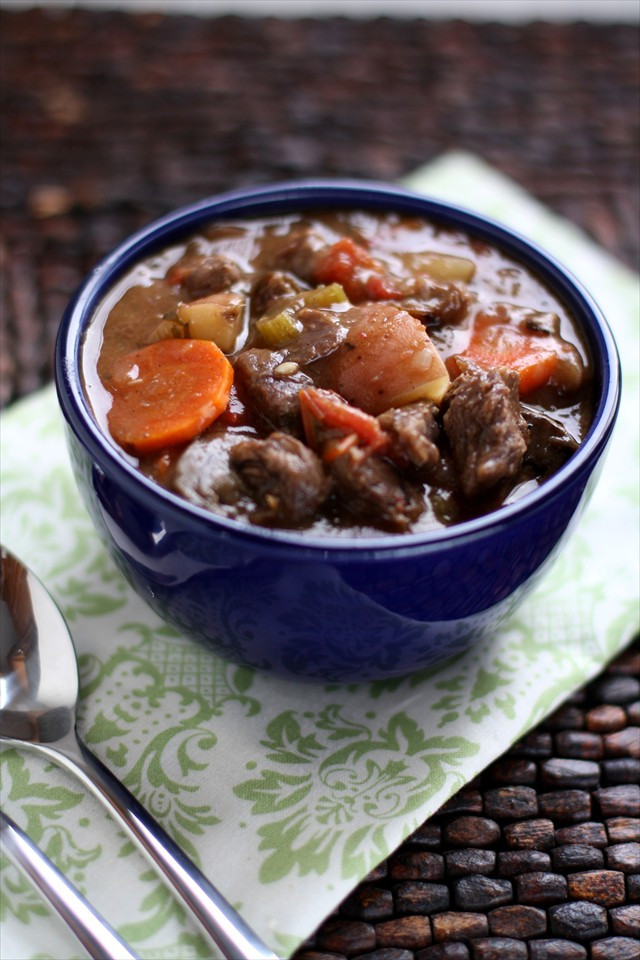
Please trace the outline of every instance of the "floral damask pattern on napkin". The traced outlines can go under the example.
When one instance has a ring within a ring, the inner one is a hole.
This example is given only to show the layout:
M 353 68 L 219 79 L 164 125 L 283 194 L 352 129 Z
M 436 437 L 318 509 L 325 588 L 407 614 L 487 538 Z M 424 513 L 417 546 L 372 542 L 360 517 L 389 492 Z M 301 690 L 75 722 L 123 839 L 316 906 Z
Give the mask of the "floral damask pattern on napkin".
M 407 179 L 410 187 L 458 203 L 505 222 L 550 250 L 582 279 L 607 313 L 624 358 L 624 389 L 620 421 L 600 485 L 569 546 L 534 593 L 500 633 L 461 657 L 405 678 L 359 684 L 307 684 L 259 674 L 200 649 L 158 620 L 129 588 L 97 540 L 72 481 L 53 389 L 48 388 L 9 409 L 2 418 L 2 538 L 45 582 L 68 620 L 79 655 L 81 679 L 80 730 L 87 743 L 160 821 L 280 957 L 288 956 L 367 872 L 455 792 L 602 667 L 638 630 L 638 369 L 638 279 L 578 232 L 473 156 L 450 153 Z M 211 957 L 211 949 L 134 847 L 72 778 L 25 752 L 6 748 L 0 754 L 3 805 L 143 958 Z M 3 859 L 0 875 L 4 953 L 13 958 L 68 960 L 83 953 L 13 866 Z

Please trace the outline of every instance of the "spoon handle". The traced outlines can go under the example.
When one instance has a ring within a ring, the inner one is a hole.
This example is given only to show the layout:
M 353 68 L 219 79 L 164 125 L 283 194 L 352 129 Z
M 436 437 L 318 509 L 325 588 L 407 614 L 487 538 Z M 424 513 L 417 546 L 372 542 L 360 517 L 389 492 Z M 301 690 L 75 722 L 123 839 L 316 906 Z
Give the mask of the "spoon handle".
M 4 852 L 16 865 L 22 869 L 72 931 L 93 960 L 136 960 L 136 956 L 130 951 L 124 942 L 98 913 L 11 818 L 0 810 L 0 833 Z
M 41 743 L 32 745 L 72 773 L 103 803 L 118 822 L 139 845 L 172 889 L 196 918 L 226 960 L 279 960 L 270 949 L 245 922 L 223 896 L 208 880 L 158 823 L 112 773 L 93 755 L 72 730 L 54 746 Z

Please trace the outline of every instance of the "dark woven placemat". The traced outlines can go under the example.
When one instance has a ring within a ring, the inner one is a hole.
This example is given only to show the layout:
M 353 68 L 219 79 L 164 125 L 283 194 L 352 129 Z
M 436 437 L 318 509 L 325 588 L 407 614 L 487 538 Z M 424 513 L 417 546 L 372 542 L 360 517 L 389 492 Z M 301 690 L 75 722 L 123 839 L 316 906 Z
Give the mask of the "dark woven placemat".
M 42 10 L 0 12 L 2 250 L 0 403 L 5 404 L 50 380 L 52 346 L 60 315 L 72 290 L 95 261 L 131 231 L 168 210 L 225 188 L 291 177 L 333 175 L 395 179 L 446 150 L 458 147 L 476 152 L 593 235 L 596 240 L 628 264 L 638 263 L 640 196 L 638 185 L 639 108 L 638 101 L 639 31 L 630 25 L 540 23 L 527 26 L 418 21 L 201 19 L 186 16 L 132 15 L 94 10 L 57 10 L 53 1 Z
M 535 24 L 524 27 L 456 22 L 214 19 L 57 9 L 52 3 L 44 10 L 0 12 L 1 121 L 0 406 L 50 381 L 53 341 L 64 305 L 88 268 L 133 230 L 171 209 L 223 189 L 286 178 L 328 175 L 395 179 L 450 148 L 477 152 L 554 209 L 574 221 L 623 262 L 637 267 L 640 239 L 638 67 L 640 32 L 630 25 Z M 298 955 L 298 959 L 455 960 L 637 957 L 638 911 L 638 792 L 638 653 L 625 657 L 434 816 L 358 889 Z
M 294 960 L 556 960 L 637 960 L 639 954 L 640 910 L 640 646 L 636 645 L 616 660 L 603 675 L 582 690 L 445 805 L 355 890 L 298 953 Z

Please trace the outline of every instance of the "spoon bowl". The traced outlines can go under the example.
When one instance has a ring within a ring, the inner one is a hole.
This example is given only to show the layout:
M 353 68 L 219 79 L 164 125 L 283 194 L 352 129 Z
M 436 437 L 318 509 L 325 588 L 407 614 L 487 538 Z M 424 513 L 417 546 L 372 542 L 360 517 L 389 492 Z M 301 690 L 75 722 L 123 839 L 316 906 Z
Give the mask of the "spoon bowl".
M 2 628 L 0 647 L 0 740 L 5 744 L 37 751 L 75 776 L 97 797 L 144 852 L 210 937 L 222 957 L 232 960 L 277 960 L 275 955 L 248 926 L 233 908 L 133 796 L 87 748 L 79 739 L 76 728 L 76 708 L 79 690 L 77 663 L 73 642 L 64 618 L 42 583 L 10 552 L 0 546 L 0 621 Z
M 2 722 L 2 737 L 24 741 L 31 740 L 41 743 L 54 743 L 72 732 L 75 722 L 75 711 L 79 690 L 77 666 L 74 649 L 65 623 L 60 615 L 49 617 L 46 631 L 38 633 L 38 623 L 45 623 L 45 612 L 51 609 L 52 600 L 40 581 L 14 556 L 2 549 L 1 562 L 2 632 L 0 638 L 0 707 Z

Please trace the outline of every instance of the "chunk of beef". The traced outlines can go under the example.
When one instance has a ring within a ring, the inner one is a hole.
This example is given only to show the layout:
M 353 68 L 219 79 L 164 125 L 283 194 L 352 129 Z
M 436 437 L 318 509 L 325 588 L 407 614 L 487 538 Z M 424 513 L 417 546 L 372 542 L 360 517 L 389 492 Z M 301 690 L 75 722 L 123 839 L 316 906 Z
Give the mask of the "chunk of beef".
M 311 282 L 314 271 L 320 253 L 326 250 L 327 243 L 320 233 L 309 225 L 303 223 L 294 227 L 277 253 L 277 262 L 280 267 L 290 271 L 307 282 Z
M 391 463 L 376 456 L 370 455 L 361 447 L 354 446 L 330 462 L 329 467 L 340 502 L 348 513 L 359 520 L 372 522 L 377 526 L 399 532 L 407 531 L 423 511 L 425 506 L 421 489 L 403 477 Z
M 236 514 L 236 507 L 242 498 L 243 492 L 238 477 L 230 470 L 229 453 L 230 449 L 239 439 L 238 434 L 227 433 L 215 423 L 211 428 L 190 444 L 179 457 L 174 470 L 172 485 L 176 492 L 196 505 L 232 516 Z
M 219 255 L 210 255 L 195 261 L 192 266 L 184 275 L 182 282 L 189 299 L 199 299 L 208 295 L 229 290 L 240 278 L 240 269 L 233 261 L 226 257 Z
M 510 322 L 517 325 L 524 333 L 529 332 L 545 336 L 560 337 L 560 319 L 558 315 L 552 312 L 543 312 L 524 307 L 518 307 L 511 305 L 509 309 Z
M 299 292 L 300 288 L 291 275 L 278 271 L 269 271 L 261 276 L 254 285 L 251 294 L 251 312 L 254 317 L 261 317 L 280 297 L 294 295 Z
M 427 325 L 435 323 L 444 324 L 455 324 L 461 321 L 466 315 L 473 297 L 472 292 L 460 284 L 453 282 L 448 283 L 437 281 L 427 276 L 423 275 L 417 279 L 415 294 L 402 304 L 407 311 Z
M 566 429 L 562 423 L 543 412 L 527 404 L 522 404 L 522 413 L 528 428 L 528 447 L 525 458 L 525 462 L 531 462 L 546 476 L 552 474 L 564 464 L 579 446 L 578 442 Z
M 521 413 L 518 392 L 519 374 L 505 369 L 486 370 L 469 363 L 466 368 L 452 383 L 443 404 L 445 411 L 443 419 L 444 429 L 449 442 L 463 492 L 469 497 L 478 497 L 508 478 L 514 478 L 519 472 L 527 446 L 527 428 Z
M 436 444 L 439 434 L 439 428 L 436 420 L 437 406 L 429 401 L 421 401 L 401 407 L 389 409 L 377 418 L 380 425 L 390 438 L 390 448 L 387 455 L 400 464 L 409 464 L 419 468 L 430 469 L 438 463 L 440 455 Z
M 298 368 L 295 363 L 286 359 L 284 353 L 267 349 L 251 348 L 238 355 L 235 362 L 235 380 L 245 401 L 252 412 L 272 429 L 279 429 L 297 435 L 301 434 L 302 429 L 298 394 L 301 387 L 314 385 L 312 379 Z
M 329 310 L 305 306 L 297 311 L 295 315 L 296 321 L 302 325 L 301 333 L 287 346 L 288 357 L 302 366 L 331 355 L 344 340 L 349 329 L 341 321 L 342 314 L 334 313 Z
M 236 444 L 231 450 L 230 462 L 257 505 L 257 509 L 251 518 L 256 523 L 294 527 L 304 524 L 312 520 L 329 493 L 330 483 L 317 456 L 304 444 L 288 434 L 275 432 L 265 439 L 248 439 Z

